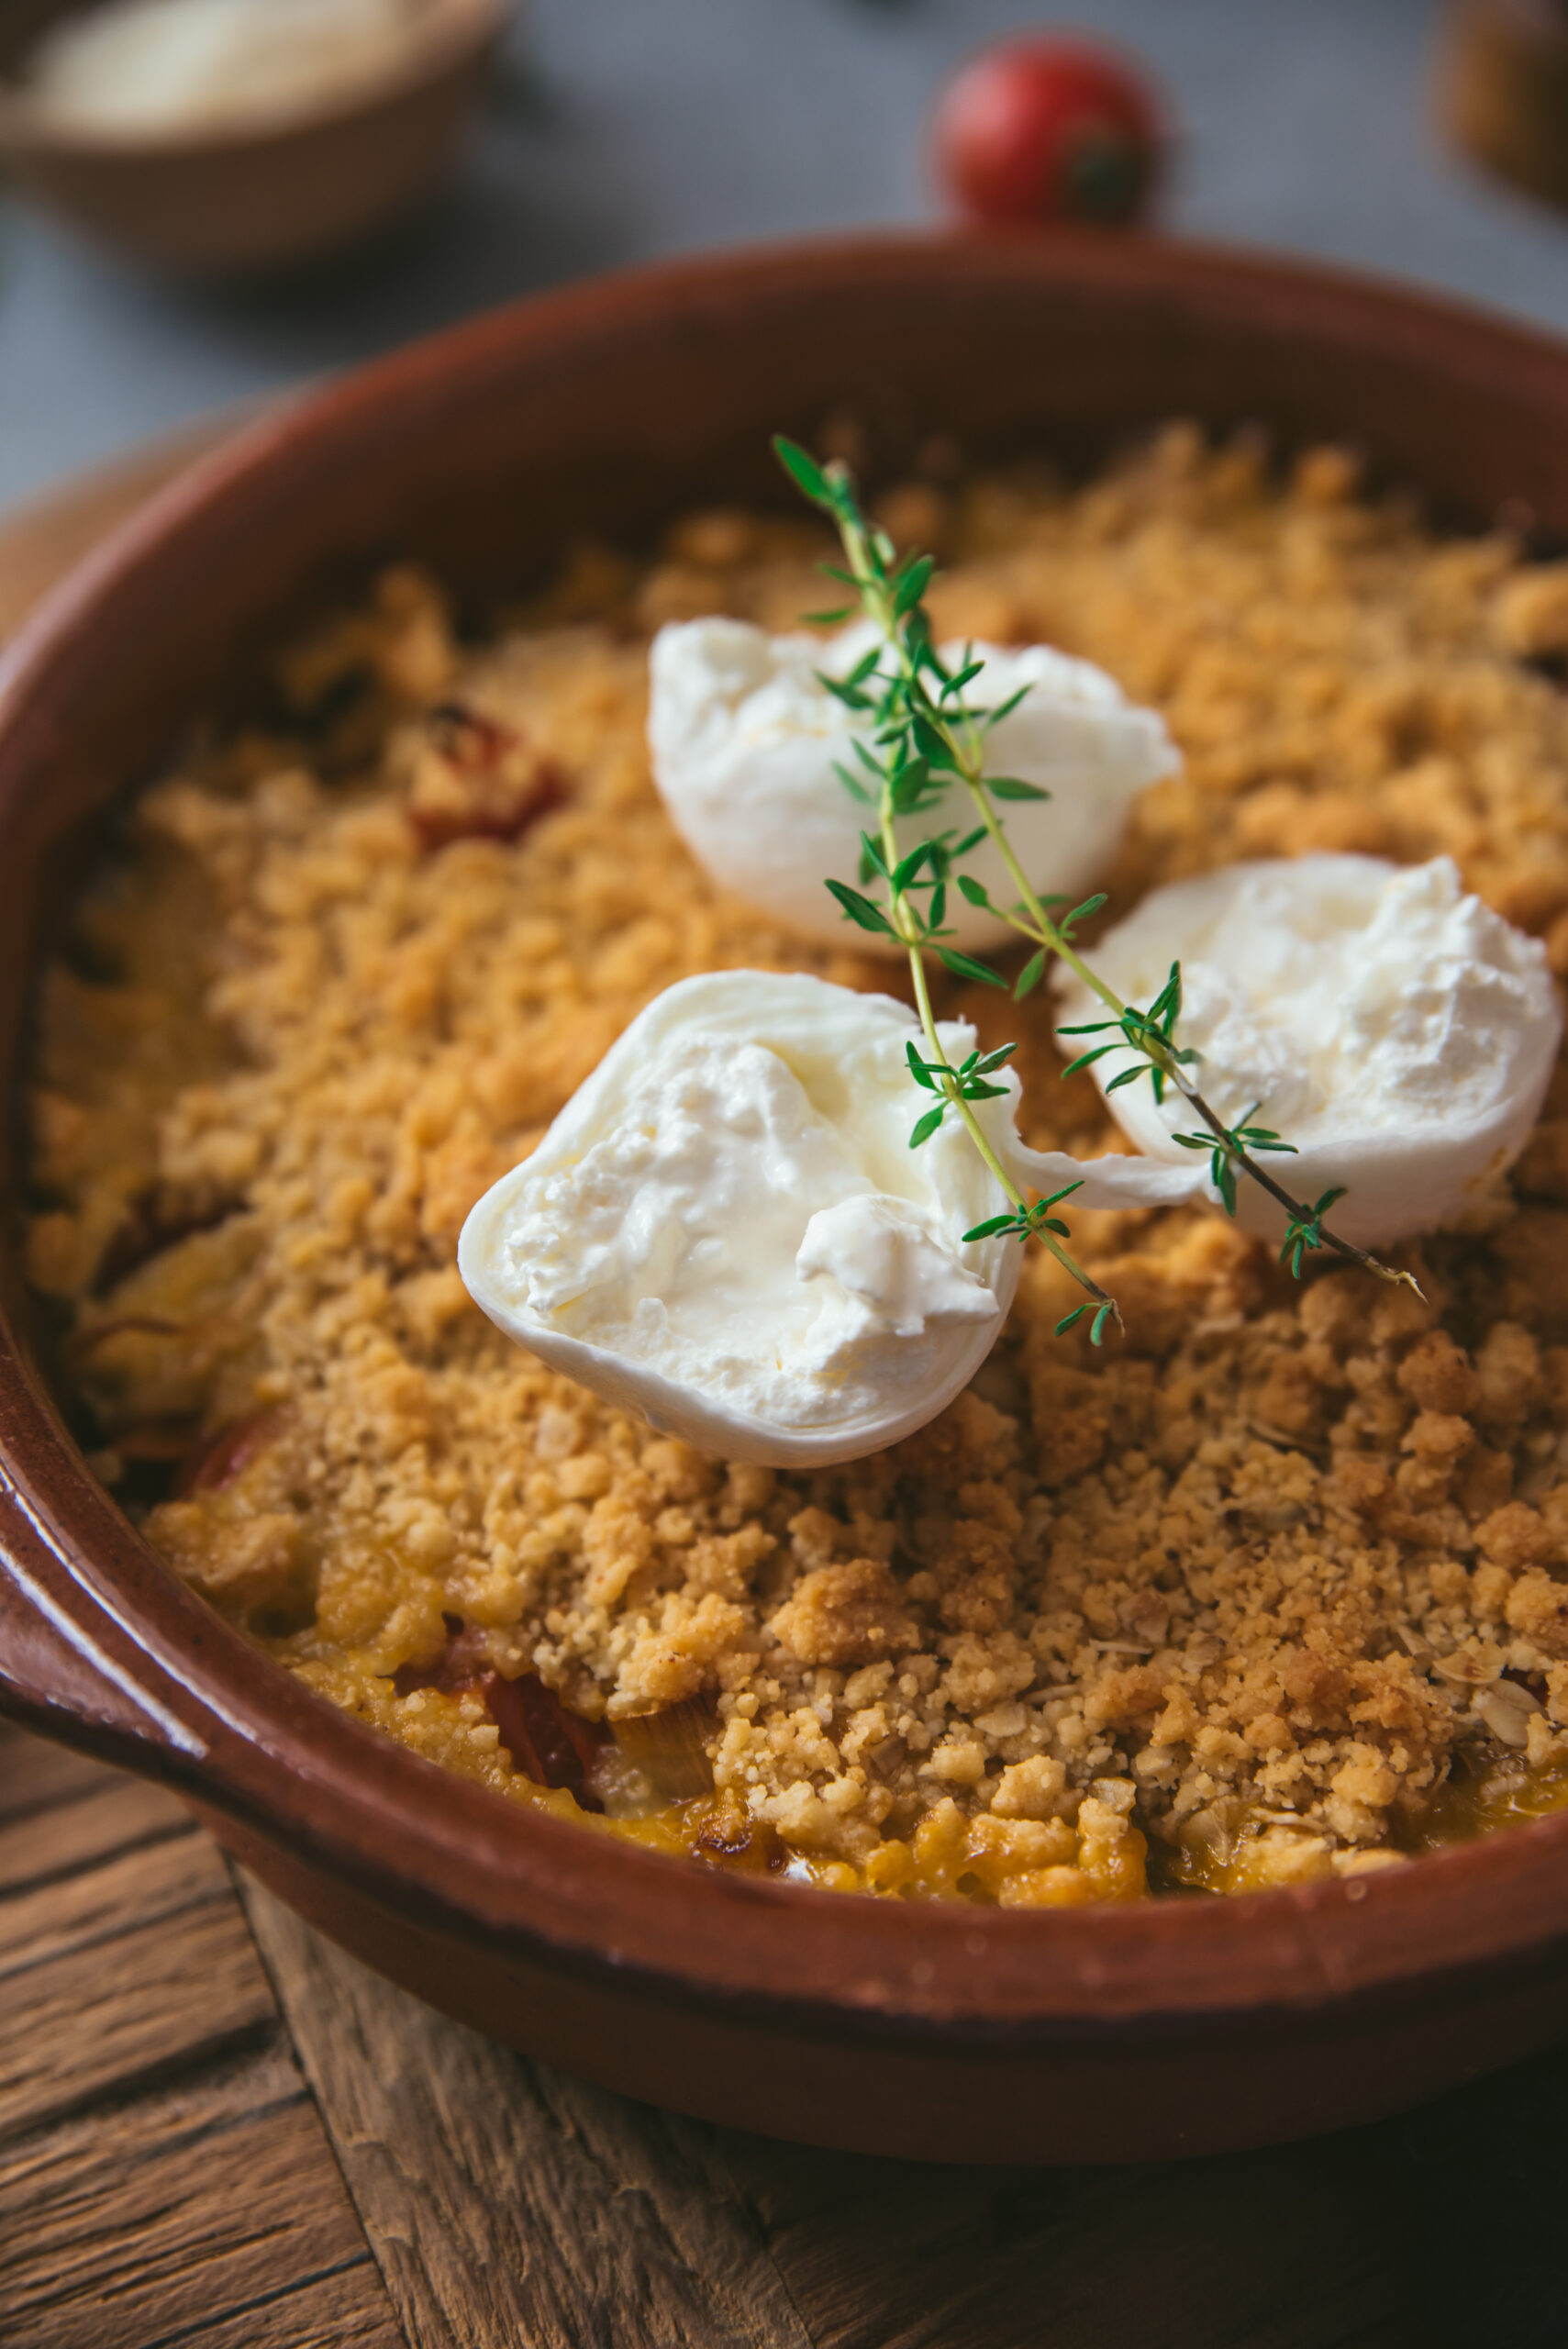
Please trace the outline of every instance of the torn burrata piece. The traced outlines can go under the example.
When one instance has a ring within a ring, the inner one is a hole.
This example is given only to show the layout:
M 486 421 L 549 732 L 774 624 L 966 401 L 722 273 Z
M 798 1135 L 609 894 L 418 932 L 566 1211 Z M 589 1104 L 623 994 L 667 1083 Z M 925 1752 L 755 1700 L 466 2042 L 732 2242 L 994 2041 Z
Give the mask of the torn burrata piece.
M 1319 854 L 1235 865 L 1154 890 L 1094 946 L 1094 968 L 1124 1000 L 1146 1008 L 1180 961 L 1184 996 L 1175 1041 L 1199 1052 L 1194 1081 L 1229 1125 L 1249 1114 L 1297 1148 L 1261 1161 L 1289 1192 L 1310 1204 L 1334 1186 L 1348 1194 L 1330 1214 L 1332 1229 L 1357 1246 L 1374 1250 L 1451 1222 L 1482 1199 L 1519 1152 L 1536 1119 L 1562 1038 L 1562 1009 L 1543 947 L 1464 890 L 1451 858 L 1407 868 L 1361 854 Z M 1138 1149 L 1174 1163 L 1192 1155 L 1173 1137 L 1199 1130 L 1194 1111 L 1173 1094 L 1158 1106 L 1146 1078 L 1111 1092 L 1108 1105 Z M 1237 1211 L 1244 1228 L 1276 1241 L 1284 1234 L 1284 1213 L 1251 1182 L 1240 1183 Z M 1106 1016 L 1090 992 L 1064 970 L 1056 981 L 1059 1019 L 1064 1027 Z M 1118 1046 L 1093 1072 L 1106 1089 L 1137 1057 Z M 1063 1036 L 1063 1049 L 1077 1052 L 1105 1038 Z
M 649 738 L 654 777 L 670 816 L 693 852 L 715 878 L 801 935 L 832 945 L 845 942 L 844 917 L 823 884 L 829 877 L 860 886 L 861 833 L 873 813 L 851 796 L 837 769 L 862 773 L 854 750 L 855 716 L 821 684 L 819 673 L 843 677 L 878 640 L 874 625 L 860 622 L 826 640 L 804 634 L 775 636 L 740 619 L 709 618 L 662 627 L 651 645 Z M 1047 790 L 1048 799 L 1007 801 L 1004 809 L 1008 838 L 1030 882 L 1041 891 L 1080 896 L 1097 883 L 1115 853 L 1135 796 L 1181 763 L 1161 717 L 1132 704 L 1105 671 L 1046 647 L 1008 648 L 982 643 L 942 647 L 950 665 L 969 654 L 986 664 L 966 695 L 973 707 L 995 707 L 1026 687 L 1025 698 L 989 734 L 986 772 Z M 898 827 L 904 851 L 935 830 L 971 831 L 975 821 L 969 796 L 955 785 L 943 803 Z M 947 914 L 953 943 L 969 950 L 1011 936 L 1003 922 L 951 892 Z M 963 862 L 998 904 L 1010 906 L 1017 893 L 995 848 L 985 841 Z M 862 932 L 853 938 L 858 950 L 891 946 Z
M 963 1234 L 1006 1209 L 1006 1198 L 953 1113 L 922 1147 L 908 1146 L 912 1125 L 929 1099 L 912 1084 L 906 1048 L 922 1036 L 906 1007 L 805 975 L 728 971 L 693 977 L 666 990 L 634 1020 L 559 1116 L 533 1154 L 499 1181 L 472 1210 L 460 1238 L 459 1268 L 470 1293 L 501 1330 L 570 1377 L 712 1454 L 775 1466 L 827 1464 L 879 1451 L 930 1420 L 971 1379 L 996 1339 L 1017 1287 L 1022 1250 L 1015 1239 L 964 1240 Z M 1017 1080 L 979 1108 L 988 1138 L 1018 1183 L 1047 1193 L 1081 1181 L 1077 1205 L 1152 1207 L 1194 1196 L 1202 1172 L 1120 1156 L 1085 1163 L 1026 1149 L 1016 1135 Z M 939 1031 L 955 1063 L 974 1048 L 973 1030 L 954 1021 Z

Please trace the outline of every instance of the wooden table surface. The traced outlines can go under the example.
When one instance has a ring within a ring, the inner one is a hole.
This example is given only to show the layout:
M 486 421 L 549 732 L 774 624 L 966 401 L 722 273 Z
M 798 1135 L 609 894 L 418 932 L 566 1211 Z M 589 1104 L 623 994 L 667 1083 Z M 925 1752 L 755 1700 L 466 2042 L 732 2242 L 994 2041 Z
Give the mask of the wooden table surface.
M 1568 2053 L 1518 2069 L 1399 2119 L 1305 2146 L 1186 2165 L 1074 2171 L 945 2169 L 811 2152 L 693 2123 L 586 2087 L 452 2024 L 331 1947 L 238 1872 L 172 1798 L 0 1724 L 0 2343 L 7 2349 L 1563 2349 L 1568 2343 Z M 0 526 L 0 629 L 181 453 L 165 448 Z

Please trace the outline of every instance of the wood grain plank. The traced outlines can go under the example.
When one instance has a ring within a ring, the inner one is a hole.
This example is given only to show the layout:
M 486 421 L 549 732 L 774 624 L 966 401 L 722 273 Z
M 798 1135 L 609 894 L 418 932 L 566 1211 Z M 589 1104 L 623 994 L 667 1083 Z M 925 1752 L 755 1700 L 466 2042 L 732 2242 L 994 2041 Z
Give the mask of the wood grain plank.
M 113 1939 L 25 1971 L 6 1985 L 0 2045 L 0 2140 L 111 2094 L 122 2097 L 137 2082 L 210 2057 L 276 2020 L 272 1992 L 244 1920 L 236 1904 L 217 1902 L 123 1931 Z
M 1116 2171 L 929 2169 L 839 2155 L 804 2156 L 799 2150 L 732 2135 L 726 2148 L 736 2179 L 755 2201 L 773 2254 L 820 2349 L 987 2349 L 1047 2337 L 1052 2349 L 1100 2349 L 1125 2342 L 1153 2349 L 1412 2349 L 1418 2339 L 1398 2244 L 1352 2141 L 1247 2158 Z
M 444 2020 L 320 1940 L 258 1887 L 245 1883 L 246 1905 L 308 2077 L 413 2349 L 488 2349 L 516 2343 L 539 2349 L 813 2349 L 751 2214 L 712 2157 L 713 2133 L 564 2078 Z
M 133 1916 L 143 1920 L 183 1914 L 205 1903 L 232 1897 L 216 1845 L 190 1821 L 182 1831 L 150 1846 L 115 1854 L 102 1864 L 60 1881 L 0 1897 L 0 1980 L 32 1965 L 65 1957 L 73 1950 L 111 1940 Z
M 165 1790 L 136 1779 L 107 1775 L 104 1785 L 93 1784 L 72 1798 L 0 1823 L 0 1895 L 14 1893 L 71 1875 L 94 1863 L 189 1830 L 192 1820 L 182 1805 Z
M 0 2149 L 0 2336 L 11 2349 L 146 2349 L 278 2305 L 291 2289 L 334 2281 L 363 2338 L 396 2343 L 373 2263 L 346 2196 L 322 2190 L 332 2171 L 315 2110 L 290 2054 L 281 2043 L 228 2066 L 212 2066 L 161 2093 L 17 2140 Z M 379 2337 L 366 2323 L 379 2296 L 384 2320 Z
M 217 1850 L 172 1798 L 92 1765 L 87 1779 L 29 1771 L 28 1741 L 9 1731 L 0 1751 L 9 1782 L 42 1780 L 59 1798 L 14 1809 L 0 1838 L 0 2341 L 16 2349 L 407 2349 L 278 2014 L 260 1956 Z
M 0 1821 L 94 1791 L 116 1776 L 101 1764 L 0 1720 Z
M 406 2339 L 391 2311 L 378 2270 L 367 2254 L 364 2259 L 332 2275 L 284 2288 L 278 2294 L 192 2328 L 184 2327 L 136 2349 L 406 2349 Z M 58 2343 L 58 2349 L 78 2349 L 73 2340 Z M 528 2349 L 521 2343 L 505 2344 L 505 2349 Z

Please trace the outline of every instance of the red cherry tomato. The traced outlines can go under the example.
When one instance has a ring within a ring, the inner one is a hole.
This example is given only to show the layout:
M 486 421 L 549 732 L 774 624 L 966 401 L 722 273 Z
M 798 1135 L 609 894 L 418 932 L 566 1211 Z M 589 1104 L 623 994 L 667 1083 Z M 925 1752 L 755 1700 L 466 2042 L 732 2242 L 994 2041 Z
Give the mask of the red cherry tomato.
M 939 177 L 960 208 L 984 220 L 1124 224 L 1141 217 L 1158 177 L 1163 150 L 1165 111 L 1154 85 L 1117 54 L 1084 40 L 1023 36 L 985 50 L 960 72 L 940 101 L 933 123 L 933 155 Z

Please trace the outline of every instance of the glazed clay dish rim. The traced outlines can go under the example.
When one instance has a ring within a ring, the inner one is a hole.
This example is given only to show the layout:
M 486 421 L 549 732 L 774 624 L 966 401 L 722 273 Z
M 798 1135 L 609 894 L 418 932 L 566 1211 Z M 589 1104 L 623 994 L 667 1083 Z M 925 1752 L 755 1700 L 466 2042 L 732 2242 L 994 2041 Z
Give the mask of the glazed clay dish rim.
M 158 1775 L 427 1925 L 688 2003 L 805 2020 L 820 2032 L 1017 2044 L 1185 2021 L 1253 2019 L 1442 1986 L 1474 1970 L 1540 1961 L 1568 1943 L 1568 1813 L 1498 1831 L 1393 1870 L 1251 1895 L 1032 1912 L 849 1896 L 665 1858 L 488 1793 L 339 1711 L 249 1644 L 163 1568 L 97 1484 L 0 1318 L 0 1505 L 12 1530 L 12 1584 L 29 1598 L 39 1638 L 64 1657 L 63 1693 L 28 1701 L 26 1660 L 11 1709 Z M 665 264 L 546 296 L 460 327 L 284 406 L 183 474 L 77 568 L 23 631 L 0 666 L 0 757 L 47 718 L 51 674 L 73 671 L 147 568 L 193 547 L 275 477 L 304 481 L 334 444 L 349 454 L 359 417 L 380 411 L 417 418 L 425 388 L 454 372 L 479 383 L 495 353 L 530 354 L 672 312 L 705 316 L 747 287 L 926 276 L 953 268 L 1048 288 L 1107 278 L 1133 295 L 1210 294 L 1322 307 L 1402 356 L 1429 345 L 1434 365 L 1467 347 L 1498 367 L 1542 370 L 1568 415 L 1568 349 L 1462 309 L 1325 271 L 1138 241 L 876 238 Z

